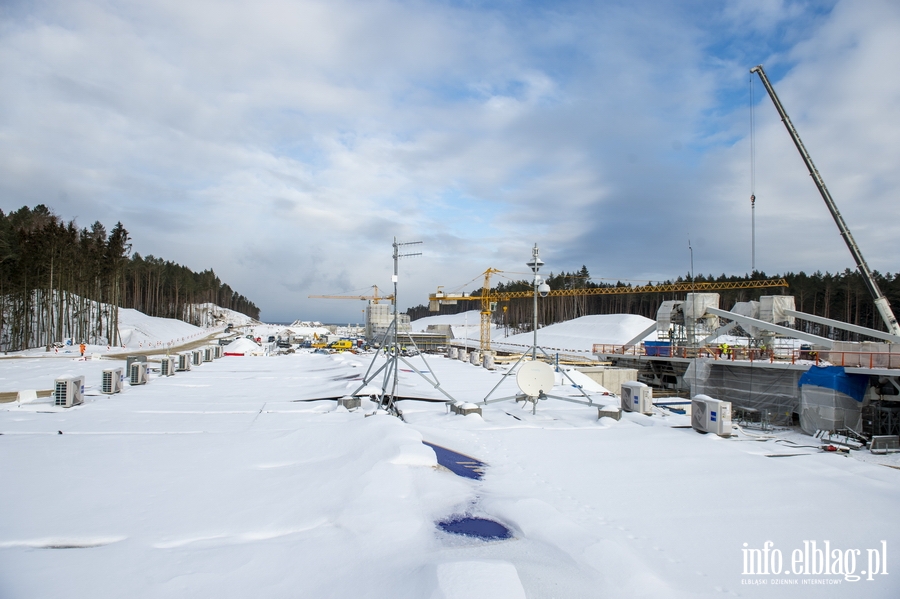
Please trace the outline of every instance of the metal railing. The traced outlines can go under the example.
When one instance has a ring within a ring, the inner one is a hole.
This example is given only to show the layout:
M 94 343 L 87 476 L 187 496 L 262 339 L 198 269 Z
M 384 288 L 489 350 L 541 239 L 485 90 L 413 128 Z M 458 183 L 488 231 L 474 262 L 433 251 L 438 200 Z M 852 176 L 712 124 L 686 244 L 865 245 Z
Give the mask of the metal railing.
M 743 361 L 789 362 L 793 364 L 799 361 L 811 361 L 817 365 L 824 364 L 846 367 L 900 369 L 900 352 L 882 351 L 876 352 L 819 350 L 784 348 L 767 349 L 730 346 L 723 348 L 710 346 L 698 347 L 691 347 L 675 345 L 647 346 L 642 344 L 630 345 L 594 344 L 591 352 L 595 355 L 612 355 L 658 357 L 662 358 L 671 357 L 687 359 L 698 358 L 710 358 L 716 360 Z

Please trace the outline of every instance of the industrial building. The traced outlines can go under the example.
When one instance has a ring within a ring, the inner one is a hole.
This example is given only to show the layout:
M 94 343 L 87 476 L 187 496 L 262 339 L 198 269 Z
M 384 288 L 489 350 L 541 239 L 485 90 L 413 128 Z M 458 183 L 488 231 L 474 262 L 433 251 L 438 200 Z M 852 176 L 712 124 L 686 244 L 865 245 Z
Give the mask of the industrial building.
M 730 311 L 720 310 L 718 294 L 688 294 L 685 301 L 664 302 L 658 311 L 655 329 L 659 340 L 617 346 L 595 345 L 594 352 L 598 359 L 613 366 L 637 369 L 639 380 L 652 386 L 694 396 L 703 394 L 729 401 L 744 417 L 778 425 L 787 425 L 797 422 L 804 431 L 811 434 L 818 430 L 850 430 L 880 435 L 900 435 L 900 353 L 893 344 L 900 342 L 899 336 L 795 311 L 793 296 L 763 296 L 759 302 L 739 302 Z M 887 342 L 839 342 L 791 328 L 798 319 L 864 335 Z

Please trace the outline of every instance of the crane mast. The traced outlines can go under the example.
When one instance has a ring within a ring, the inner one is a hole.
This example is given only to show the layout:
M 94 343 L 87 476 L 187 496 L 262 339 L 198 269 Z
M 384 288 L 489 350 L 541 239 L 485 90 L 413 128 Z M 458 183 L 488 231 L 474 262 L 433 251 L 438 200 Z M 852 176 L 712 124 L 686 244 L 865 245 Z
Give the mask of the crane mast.
M 775 106 L 791 138 L 796 146 L 833 218 L 852 255 L 863 278 L 865 284 L 873 298 L 875 306 L 886 325 L 889 332 L 895 335 L 900 335 L 900 327 L 887 299 L 881 291 L 861 252 L 818 171 L 766 75 L 762 65 L 751 68 L 750 72 L 758 75 Z

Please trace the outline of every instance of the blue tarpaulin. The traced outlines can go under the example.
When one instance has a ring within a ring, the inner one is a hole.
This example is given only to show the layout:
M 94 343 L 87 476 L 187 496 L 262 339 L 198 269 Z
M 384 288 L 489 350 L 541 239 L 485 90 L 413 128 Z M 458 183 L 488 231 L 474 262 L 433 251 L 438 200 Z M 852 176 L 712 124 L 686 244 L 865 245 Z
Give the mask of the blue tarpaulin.
M 845 394 L 859 402 L 863 400 L 869 379 L 868 375 L 846 373 L 843 367 L 835 366 L 813 366 L 801 376 L 798 382 L 798 386 L 813 385 L 838 391 Z

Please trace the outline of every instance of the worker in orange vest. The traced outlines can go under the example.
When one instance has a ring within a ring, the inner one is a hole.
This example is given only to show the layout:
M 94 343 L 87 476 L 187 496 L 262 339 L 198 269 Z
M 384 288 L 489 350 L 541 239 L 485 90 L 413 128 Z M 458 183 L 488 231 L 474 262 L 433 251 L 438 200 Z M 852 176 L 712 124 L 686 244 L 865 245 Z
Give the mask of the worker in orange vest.
M 86 347 L 85 343 L 81 343 L 79 347 L 81 356 L 84 357 L 85 351 L 86 351 Z

